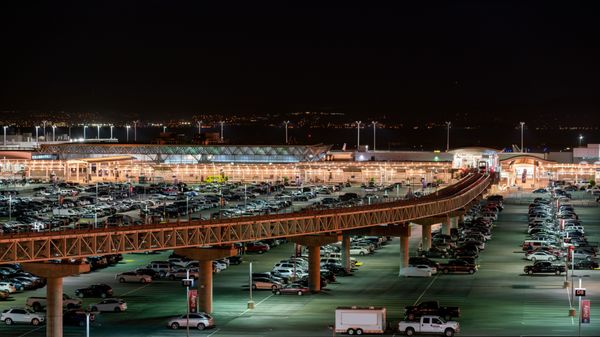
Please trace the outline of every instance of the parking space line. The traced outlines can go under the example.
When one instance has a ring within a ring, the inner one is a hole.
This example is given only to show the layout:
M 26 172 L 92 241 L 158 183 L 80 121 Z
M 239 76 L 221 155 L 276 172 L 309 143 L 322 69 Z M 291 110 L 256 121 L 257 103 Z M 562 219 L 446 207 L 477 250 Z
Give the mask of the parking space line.
M 142 286 L 131 290 L 125 293 L 121 294 L 121 296 L 125 296 L 129 294 L 133 293 L 144 288 L 148 286 L 153 283 L 148 283 Z
M 423 291 L 416 301 L 413 304 L 413 306 L 417 305 L 421 299 L 436 280 L 438 278 L 439 274 L 436 274 L 436 275 L 429 284 Z
M 18 337 L 22 337 L 27 335 L 38 330 L 39 330 L 45 326 L 40 326 L 38 327 L 33 329 L 23 334 L 18 336 Z
M 217 333 L 220 329 L 216 329 L 216 330 L 208 335 L 206 336 L 208 337 L 212 336 Z
M 275 295 L 273 294 L 272 294 L 268 296 L 262 300 L 255 304 L 255 307 L 259 305 L 273 296 Z M 239 314 L 239 316 L 242 316 L 250 310 L 252 309 L 246 309 L 246 310 Z

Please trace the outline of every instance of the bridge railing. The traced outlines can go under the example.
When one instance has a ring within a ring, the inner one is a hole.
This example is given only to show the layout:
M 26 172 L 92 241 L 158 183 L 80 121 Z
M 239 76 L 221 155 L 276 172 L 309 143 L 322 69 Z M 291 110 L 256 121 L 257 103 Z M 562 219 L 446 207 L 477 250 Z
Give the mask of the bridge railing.
M 30 262 L 54 259 L 77 258 L 88 256 L 190 247 L 204 247 L 273 238 L 280 238 L 314 234 L 337 233 L 346 230 L 411 221 L 424 218 L 442 215 L 466 206 L 484 192 L 490 185 L 491 179 L 487 176 L 475 176 L 466 179 L 444 191 L 440 189 L 441 195 L 407 201 L 400 201 L 348 208 L 242 218 L 225 219 L 213 221 L 199 221 L 158 224 L 110 229 L 98 229 L 87 231 L 72 231 L 61 233 L 28 234 L 15 236 L 11 238 L 0 238 L 0 263 Z

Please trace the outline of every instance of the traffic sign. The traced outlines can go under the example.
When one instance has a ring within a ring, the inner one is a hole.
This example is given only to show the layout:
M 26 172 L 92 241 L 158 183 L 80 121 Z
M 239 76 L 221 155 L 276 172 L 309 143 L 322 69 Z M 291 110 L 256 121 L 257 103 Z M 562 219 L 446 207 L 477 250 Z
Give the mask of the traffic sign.
M 586 296 L 586 288 L 575 288 L 575 296 L 582 297 Z
M 193 279 L 182 279 L 182 285 L 185 287 L 192 287 L 193 285 Z

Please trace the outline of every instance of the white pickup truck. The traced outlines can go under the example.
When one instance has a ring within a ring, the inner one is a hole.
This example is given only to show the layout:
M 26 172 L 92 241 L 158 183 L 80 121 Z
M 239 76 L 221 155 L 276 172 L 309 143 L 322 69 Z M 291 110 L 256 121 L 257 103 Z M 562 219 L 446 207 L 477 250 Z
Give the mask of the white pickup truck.
M 440 334 L 444 336 L 450 337 L 460 332 L 460 327 L 458 322 L 454 321 L 446 321 L 442 318 L 438 316 L 424 315 L 419 320 L 413 321 L 400 321 L 398 325 L 398 331 L 409 336 L 416 334 Z
M 26 301 L 26 305 L 31 308 L 35 311 L 40 311 L 47 306 L 47 297 L 28 297 Z M 82 304 L 81 299 L 76 298 L 72 298 L 65 294 L 63 294 L 63 307 L 70 309 L 80 308 Z

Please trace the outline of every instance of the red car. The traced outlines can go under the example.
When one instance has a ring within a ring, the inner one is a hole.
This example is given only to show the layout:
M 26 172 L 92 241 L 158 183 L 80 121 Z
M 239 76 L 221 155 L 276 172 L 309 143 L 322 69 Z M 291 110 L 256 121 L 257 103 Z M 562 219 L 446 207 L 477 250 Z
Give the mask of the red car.
M 267 244 L 256 242 L 251 242 L 246 244 L 246 252 L 255 252 L 259 254 L 261 254 L 270 250 L 270 246 Z
M 309 288 L 302 285 L 295 283 L 291 283 L 293 284 L 288 284 L 280 288 L 273 290 L 273 293 L 277 295 L 288 294 L 294 294 L 300 296 L 304 295 L 310 291 Z

